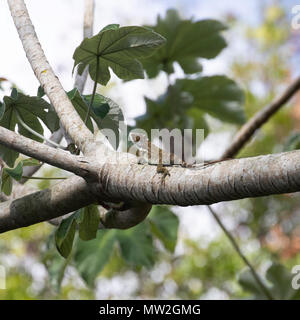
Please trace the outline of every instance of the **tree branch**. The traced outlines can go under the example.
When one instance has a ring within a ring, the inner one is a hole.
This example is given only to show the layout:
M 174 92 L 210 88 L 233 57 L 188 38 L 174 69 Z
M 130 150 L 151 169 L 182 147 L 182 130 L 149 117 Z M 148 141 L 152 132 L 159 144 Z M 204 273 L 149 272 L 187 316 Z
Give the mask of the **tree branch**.
M 40 222 L 49 220 L 65 214 L 95 202 L 95 198 L 92 193 L 89 186 L 85 180 L 79 177 L 74 176 L 58 184 L 54 185 L 51 189 L 47 189 L 30 194 L 21 198 L 0 203 L 0 232 L 2 232 L 28 226 Z
M 251 137 L 257 129 L 261 127 L 265 123 L 267 122 L 269 118 L 281 108 L 285 103 L 289 101 L 292 96 L 300 89 L 300 76 L 285 90 L 285 92 L 273 102 L 258 112 L 245 124 L 241 128 L 235 136 L 232 143 L 230 145 L 225 151 L 221 157 L 221 159 L 231 158 L 235 156 L 238 152 Z
M 51 219 L 90 204 L 96 198 L 100 203 L 104 201 L 115 202 L 125 201 L 130 203 L 167 204 L 185 206 L 217 203 L 217 202 L 261 196 L 294 192 L 300 191 L 300 151 L 293 151 L 279 154 L 240 159 L 236 159 L 220 162 L 195 170 L 177 167 L 169 168 L 170 175 L 163 180 L 161 174 L 157 173 L 156 166 L 127 163 L 109 163 L 99 164 L 84 163 L 85 169 L 89 171 L 93 177 L 98 176 L 97 182 L 86 184 L 83 194 L 90 194 L 85 201 L 77 202 L 77 193 L 68 191 L 68 179 L 56 185 L 62 194 L 66 191 L 66 195 L 60 195 L 60 199 L 65 202 L 57 204 L 64 209 L 56 212 L 54 207 L 48 208 L 46 213 L 42 213 L 42 218 L 31 211 L 31 206 L 27 207 L 26 211 L 22 210 L 17 213 L 21 206 L 13 207 L 14 213 L 11 223 L 17 228 L 24 226 L 25 216 L 30 216 L 29 220 L 31 224 Z M 23 201 L 25 207 L 29 196 L 36 200 L 35 206 L 40 207 L 46 206 L 44 196 L 40 197 L 33 194 L 15 201 Z M 5 201 L 0 210 L 8 210 L 12 209 Z M 5 213 L 6 225 L 10 213 Z M 48 195 L 52 193 L 51 189 L 46 192 Z M 0 226 L 4 224 L 0 217 Z M 77 179 L 72 182 L 82 181 Z M 3 227 L 2 232 L 7 230 Z M 47 147 L 51 150 L 55 149 Z
M 93 34 L 94 11 L 94 0 L 85 0 L 84 20 L 83 37 L 84 38 L 91 37 Z M 76 76 L 76 77 L 74 85 L 81 93 L 83 92 L 85 84 L 87 79 L 88 73 L 88 67 L 86 67 L 83 72 L 80 76 L 77 71 Z
M 211 213 L 231 243 L 235 250 L 241 258 L 245 264 L 249 267 L 250 271 L 261 290 L 265 295 L 267 299 L 272 300 L 274 300 L 274 298 L 268 289 L 261 280 L 254 268 L 247 258 L 242 252 L 239 247 L 238 243 L 236 242 L 234 238 L 231 234 L 226 228 L 217 214 L 212 208 L 211 206 L 208 206 L 208 208 Z
M 66 151 L 50 147 L 45 144 L 42 144 L 31 139 L 25 137 L 5 128 L 0 126 L 0 143 L 8 148 L 15 150 L 23 154 L 49 164 L 65 170 L 69 171 L 86 178 L 91 176 L 89 161 L 86 158 L 72 155 Z
M 41 165 L 33 166 L 28 166 L 23 168 L 23 175 L 26 176 L 30 177 L 34 175 L 42 166 L 44 164 L 39 164 Z M 62 139 L 63 135 L 61 128 L 53 133 L 49 139 L 59 144 Z M 20 181 L 21 184 L 23 184 L 29 179 L 25 178 L 22 178 Z M 47 142 L 44 144 L 51 147 L 51 144 Z

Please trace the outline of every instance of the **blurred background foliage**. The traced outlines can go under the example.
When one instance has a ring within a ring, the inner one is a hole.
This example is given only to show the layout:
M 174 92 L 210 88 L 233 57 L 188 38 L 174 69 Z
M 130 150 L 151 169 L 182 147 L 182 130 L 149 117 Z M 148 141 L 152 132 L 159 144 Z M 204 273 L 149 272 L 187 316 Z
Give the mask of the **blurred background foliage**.
M 181 225 L 181 215 L 175 207 L 155 206 L 147 220 L 140 225 L 125 232 L 113 230 L 98 232 L 97 239 L 85 242 L 76 237 L 73 251 L 68 259 L 62 258 L 57 251 L 53 240 L 55 228 L 46 222 L 19 230 L 11 231 L 0 236 L 0 265 L 7 267 L 7 290 L 0 290 L 0 299 L 96 299 L 131 298 L 227 299 L 248 298 L 264 298 L 245 266 L 223 233 L 212 231 L 212 237 L 201 236 L 195 239 Z M 262 19 L 257 25 L 248 25 L 230 12 L 224 15 L 224 23 L 229 29 L 224 33 L 229 47 L 236 38 L 235 30 L 239 30 L 243 45 L 242 53 L 231 51 L 227 76 L 239 83 L 245 93 L 245 116 L 239 116 L 233 125 L 220 116 L 218 120 L 193 106 L 193 102 L 181 92 L 182 85 L 172 77 L 173 63 L 160 64 L 159 70 L 153 70 L 144 62 L 149 77 L 155 77 L 160 69 L 167 73 L 169 88 L 166 94 L 156 100 L 146 99 L 147 112 L 136 119 L 137 126 L 147 129 L 153 127 L 153 123 L 160 127 L 205 128 L 207 132 L 234 135 L 240 124 L 274 99 L 291 80 L 293 75 L 293 57 L 300 54 L 290 22 L 289 11 L 278 1 L 269 2 L 262 7 Z M 243 250 L 276 298 L 299 299 L 298 293 L 290 292 L 291 268 L 300 262 L 300 226 L 299 193 L 248 199 L 216 205 L 216 210 Z M 245 157 L 291 150 L 299 147 L 300 94 L 291 103 L 284 107 L 272 117 L 270 121 L 259 130 L 237 157 Z M 171 61 L 177 61 L 186 72 L 186 79 L 195 79 L 203 71 L 196 54 L 188 63 L 173 55 Z M 45 167 L 42 175 L 49 177 L 61 174 L 59 170 Z M 153 59 L 166 61 L 167 52 L 159 52 Z M 41 189 L 49 187 L 50 181 L 43 181 L 36 184 Z M 170 106 L 177 110 L 171 118 Z M 0 78 L 0 85 L 8 81 L 4 78 Z M 162 33 L 165 29 L 162 25 L 158 26 Z M 219 37 L 220 42 L 219 51 L 224 47 Z M 156 118 L 168 120 L 160 123 Z M 159 117 L 165 111 L 166 117 Z

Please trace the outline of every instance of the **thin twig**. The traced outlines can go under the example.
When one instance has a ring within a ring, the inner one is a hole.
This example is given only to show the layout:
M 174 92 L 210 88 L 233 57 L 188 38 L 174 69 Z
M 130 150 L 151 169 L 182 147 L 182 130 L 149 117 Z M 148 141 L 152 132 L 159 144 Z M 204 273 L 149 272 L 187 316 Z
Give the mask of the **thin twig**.
M 34 177 L 30 176 L 24 176 L 23 174 L 22 178 L 28 179 L 43 180 L 64 180 L 68 178 L 66 177 L 44 177 L 32 176 Z
M 246 257 L 242 252 L 237 243 L 231 234 L 226 228 L 217 214 L 212 208 L 211 206 L 208 206 L 208 208 L 214 217 L 217 222 L 224 232 L 238 254 L 244 262 L 249 268 L 258 285 L 259 285 L 262 291 L 269 300 L 274 300 L 273 296 L 272 295 L 269 291 L 267 287 L 265 286 L 256 272 L 254 268 Z
M 292 96 L 300 89 L 300 76 L 285 90 L 285 92 L 273 102 L 258 112 L 245 124 L 241 128 L 235 136 L 232 143 L 230 145 L 225 151 L 221 157 L 221 159 L 231 158 L 235 156 L 241 149 L 245 144 L 251 138 L 255 131 L 268 121 L 268 119 L 282 107 L 285 103 L 289 101 Z
M 60 145 L 49 139 L 48 139 L 42 135 L 35 131 L 26 124 L 22 119 L 18 111 L 16 111 L 16 116 L 20 124 L 28 131 L 37 137 L 44 140 L 45 141 L 49 143 L 47 144 L 51 144 L 56 147 L 61 149 L 65 150 L 65 147 L 63 147 Z
M 93 34 L 94 12 L 95 5 L 94 0 L 85 0 L 84 19 L 83 34 L 83 38 L 91 37 Z M 88 67 L 86 67 L 81 75 L 79 75 L 77 71 L 75 81 L 74 86 L 76 88 L 77 88 L 80 93 L 82 93 L 84 89 L 88 74 Z

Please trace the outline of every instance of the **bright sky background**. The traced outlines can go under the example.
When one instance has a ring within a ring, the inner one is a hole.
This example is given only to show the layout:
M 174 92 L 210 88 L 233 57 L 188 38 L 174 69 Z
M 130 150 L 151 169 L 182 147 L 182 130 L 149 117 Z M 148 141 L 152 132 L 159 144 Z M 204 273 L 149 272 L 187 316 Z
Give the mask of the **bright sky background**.
M 228 13 L 234 14 L 239 20 L 252 24 L 258 23 L 261 18 L 263 4 L 271 1 L 248 0 L 244 1 L 229 0 L 225 1 L 219 0 L 178 0 L 174 1 L 162 0 L 96 0 L 94 31 L 95 34 L 107 24 L 116 23 L 123 25 L 131 25 L 154 24 L 158 13 L 164 15 L 167 8 L 177 8 L 184 17 L 188 18 L 192 16 L 196 19 L 207 18 L 221 19 Z M 52 67 L 66 90 L 71 90 L 75 79 L 71 75 L 73 64 L 72 54 L 82 40 L 83 0 L 31 0 L 26 2 L 28 10 L 45 53 Z M 19 39 L 5 0 L 0 0 L 0 41 L 1 45 L 0 56 L 0 77 L 4 77 L 15 83 L 22 90 L 27 94 L 35 95 L 39 85 L 27 60 Z M 113 77 L 114 86 L 106 94 L 115 100 L 125 110 L 125 115 L 129 120 L 143 113 L 145 109 L 144 96 L 154 98 L 165 90 L 167 83 L 163 75 L 153 81 L 136 80 L 121 85 L 119 80 Z M 210 239 L 219 233 L 219 228 L 204 208 L 194 207 L 188 210 L 176 210 L 181 217 L 181 231 L 196 239 L 201 235 Z M 228 61 L 232 56 L 231 52 L 244 54 L 242 41 L 231 41 L 228 46 L 218 58 L 204 64 L 204 74 L 219 74 L 228 73 Z M 290 13 L 292 6 L 297 5 L 297 0 L 287 0 L 283 2 Z M 224 135 L 216 139 L 215 149 L 222 149 Z M 229 30 L 231 37 L 240 35 L 237 30 Z M 91 92 L 91 83 L 87 84 L 86 92 Z M 234 227 L 229 220 L 230 228 Z

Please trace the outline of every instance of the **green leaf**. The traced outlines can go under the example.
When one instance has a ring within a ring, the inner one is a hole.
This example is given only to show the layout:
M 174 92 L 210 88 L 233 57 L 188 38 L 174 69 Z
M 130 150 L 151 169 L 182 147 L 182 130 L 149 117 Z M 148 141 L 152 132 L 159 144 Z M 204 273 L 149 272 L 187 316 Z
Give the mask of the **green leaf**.
M 71 252 L 73 244 L 76 228 L 76 213 L 73 214 L 67 218 L 62 220 L 59 226 L 56 231 L 55 236 L 55 241 L 57 249 L 61 255 L 65 258 L 67 258 Z
M 58 293 L 60 290 L 66 267 L 70 261 L 62 257 L 58 252 L 55 245 L 55 232 L 52 232 L 46 241 L 45 247 L 42 251 L 41 259 L 48 271 L 49 277 L 50 286 Z
M 112 100 L 108 98 L 96 93 L 93 104 L 90 111 L 90 117 L 87 121 L 87 126 L 93 133 L 93 127 L 91 119 L 93 119 L 97 125 L 100 130 L 105 129 L 109 129 L 113 130 L 117 139 L 117 143 L 116 147 L 118 146 L 119 138 L 119 123 L 124 120 L 124 116 L 121 108 Z M 77 89 L 73 89 L 67 93 L 75 108 L 82 119 L 85 120 L 91 95 L 80 95 Z M 113 145 L 113 141 L 110 141 L 112 145 Z
M 298 299 L 300 298 L 300 292 L 299 288 L 298 290 L 293 289 L 292 285 L 292 281 L 293 275 L 287 268 L 282 265 L 278 263 L 273 263 L 269 268 L 267 271 L 266 277 L 273 285 L 271 289 L 271 292 L 274 298 L 277 299 L 283 300 Z
M 226 29 L 226 26 L 220 22 L 215 20 L 201 20 L 195 22 L 191 20 L 181 20 L 177 11 L 172 9 L 167 11 L 166 17 L 163 19 L 158 16 L 156 25 L 150 27 L 156 32 L 162 35 L 167 40 L 166 45 L 160 48 L 150 57 L 141 60 L 147 73 L 150 78 L 156 77 L 159 71 L 163 70 L 169 74 L 174 72 L 173 63 L 178 62 L 185 73 L 190 74 L 202 71 L 202 67 L 198 60 L 200 58 L 210 59 L 216 57 L 226 45 L 226 43 L 220 32 Z
M 177 85 L 169 86 L 167 92 L 159 97 L 157 100 L 153 100 L 145 98 L 147 109 L 145 114 L 136 118 L 136 126 L 147 131 L 148 135 L 151 136 L 151 129 L 155 128 L 160 129 L 166 128 L 170 130 L 177 128 L 183 132 L 184 129 L 193 129 L 193 133 L 195 133 L 195 129 L 204 129 L 204 135 L 207 136 L 209 129 L 207 124 L 204 118 L 205 112 L 194 107 L 193 98 L 191 94 L 181 90 L 180 86 L 176 84 Z M 195 139 L 193 139 L 193 147 L 195 147 Z
M 234 81 L 224 76 L 213 76 L 209 77 L 201 77 L 193 80 L 191 79 L 185 79 L 177 80 L 177 85 L 181 86 L 182 90 L 191 94 L 194 98 L 194 107 L 206 112 L 215 117 L 223 121 L 238 124 L 242 124 L 245 122 L 244 103 L 244 94 Z
M 100 221 L 100 216 L 97 205 L 91 205 L 82 209 L 80 213 L 81 219 L 80 217 L 79 230 L 79 236 L 81 239 L 86 241 L 89 240 L 96 238 L 96 236 Z
M 197 129 L 203 129 L 204 131 L 204 137 L 206 137 L 207 136 L 209 132 L 209 128 L 204 116 L 205 113 L 203 111 L 196 108 L 191 108 L 187 110 L 186 115 L 191 119 L 192 123 L 191 128 L 192 126 L 193 132 Z
M 136 226 L 132 228 L 125 230 L 118 230 L 117 235 L 123 258 L 125 259 L 127 263 L 132 264 L 136 266 L 144 266 L 148 268 L 154 265 L 155 249 L 153 245 L 153 240 L 149 229 L 149 225 L 145 223 L 141 223 Z
M 93 104 L 91 105 L 91 109 L 92 109 L 95 115 L 101 119 L 105 119 L 103 118 L 108 114 L 110 107 L 109 103 L 108 102 L 108 98 L 106 98 L 103 96 L 99 94 L 95 94 Z M 86 95 L 84 96 L 89 106 L 92 96 L 92 95 Z
M 12 190 L 12 178 L 18 181 L 21 180 L 23 173 L 23 166 L 33 166 L 38 165 L 41 163 L 37 160 L 32 158 L 28 158 L 20 161 L 19 162 L 15 168 L 10 168 L 4 167 L 2 170 L 1 187 L 1 191 L 3 191 L 6 195 L 10 195 Z
M 266 280 L 262 280 L 262 281 L 268 289 L 274 299 L 279 300 L 283 300 L 300 299 L 300 289 L 296 290 L 292 288 L 292 279 L 294 275 L 285 267 L 278 263 L 273 263 L 268 269 L 266 275 L 267 280 L 271 283 L 271 286 L 266 285 Z M 249 270 L 240 275 L 239 281 L 242 286 L 245 290 L 249 291 L 254 294 L 254 298 L 259 299 L 264 299 L 266 298 L 252 275 Z
M 4 98 L 4 103 L 1 107 L 0 115 L 2 114 L 0 125 L 12 131 L 15 131 L 17 123 L 19 132 L 21 134 L 37 141 L 41 141 L 41 139 L 35 136 L 22 126 L 17 117 L 17 113 L 26 125 L 38 133 L 43 135 L 43 128 L 39 120 L 43 121 L 46 126 L 53 132 L 59 128 L 59 121 L 57 116 L 48 103 L 44 100 L 38 97 L 32 97 L 24 95 L 19 92 L 16 96 L 14 93 L 14 98 L 6 96 Z M 19 153 L 0 145 L 0 155 L 5 162 L 12 168 L 19 154 Z
M 5 111 L 5 107 L 3 103 L 0 101 L 0 119 L 1 119 Z
M 248 291 L 253 294 L 253 298 L 258 299 L 266 299 L 266 297 L 264 293 L 262 292 L 260 287 L 250 271 L 250 270 L 247 269 L 240 274 L 238 280 L 241 286 L 247 291 Z M 261 280 L 263 284 L 268 288 L 268 287 L 264 280 L 262 278 Z
M 89 286 L 93 287 L 95 280 L 97 276 L 102 270 L 109 260 L 113 251 L 114 245 L 117 239 L 116 236 L 116 230 L 98 230 L 96 239 L 88 241 L 83 241 L 78 239 L 74 255 L 74 259 L 75 265 L 79 273 Z
M 106 26 L 102 29 L 99 31 L 102 32 L 108 30 L 113 30 L 118 29 L 120 25 L 118 24 L 110 24 Z
M 1 192 L 4 192 L 8 197 L 11 194 L 12 190 L 12 179 L 11 177 L 5 169 L 5 168 L 2 169 L 1 180 Z
M 174 252 L 177 240 L 177 236 L 179 223 L 179 220 L 177 216 L 165 206 L 154 206 L 151 211 L 148 221 L 150 222 L 152 232 L 161 240 L 167 250 Z
M 149 134 L 151 133 L 151 129 L 156 128 L 160 129 L 167 128 L 170 130 L 176 128 L 178 128 L 182 130 L 188 128 L 189 119 L 186 116 L 186 112 L 193 104 L 193 97 L 186 92 L 181 91 L 178 86 L 169 86 L 167 92 L 159 97 L 155 101 L 148 98 L 145 98 L 147 108 L 146 113 L 142 116 L 136 118 L 136 123 L 137 127 L 142 128 Z
M 295 150 L 300 148 L 300 132 L 294 132 L 289 136 L 287 140 L 284 144 L 283 147 L 283 151 L 290 151 Z
M 25 166 L 35 166 L 40 165 L 40 161 L 36 159 L 32 158 L 27 158 L 21 161 L 24 167 Z
M 0 158 L 2 158 L 3 159 L 5 163 L 11 167 L 13 167 L 15 162 L 19 155 L 19 153 L 11 149 L 4 146 L 0 145 Z
M 80 75 L 88 64 L 89 68 L 89 73 L 92 79 L 105 86 L 110 79 L 110 74 L 109 67 L 120 78 L 124 80 L 128 80 L 140 78 L 144 78 L 143 70 L 141 64 L 137 59 L 148 56 L 158 47 L 164 43 L 164 38 L 158 34 L 146 28 L 134 26 L 117 28 L 116 25 L 105 28 L 93 37 L 84 39 L 80 45 L 75 51 L 73 56 L 74 62 L 74 69 L 78 64 L 78 72 Z M 99 65 L 98 71 L 97 64 Z
M 67 93 L 68 96 L 77 112 L 83 121 L 85 121 L 86 113 L 87 115 L 88 106 L 87 102 L 85 100 L 81 95 L 77 89 L 78 88 L 74 88 L 74 89 L 68 92 Z M 88 128 L 89 128 L 92 133 L 93 131 L 94 133 L 93 126 L 91 119 L 91 114 L 90 112 L 90 116 L 87 120 L 86 124 Z
M 42 86 L 40 86 L 38 87 L 37 96 L 40 98 L 42 98 L 45 94 L 44 90 Z
M 4 168 L 3 171 L 5 171 L 14 179 L 18 181 L 21 180 L 23 172 L 23 164 L 21 160 L 16 167 L 12 169 L 13 168 Z
M 18 92 L 16 88 L 13 88 L 11 92 L 11 98 L 16 100 L 18 97 Z
M 11 113 L 15 115 L 16 111 L 23 117 L 31 119 L 38 118 L 48 127 L 51 132 L 58 130 L 59 126 L 59 120 L 56 114 L 48 103 L 43 99 L 39 97 L 33 97 L 25 95 L 19 92 L 16 100 L 9 97 L 4 97 L 5 111 L 4 115 L 0 123 L 2 126 L 2 122 L 6 115 L 11 117 Z M 14 123 L 11 119 L 11 123 L 10 128 Z

